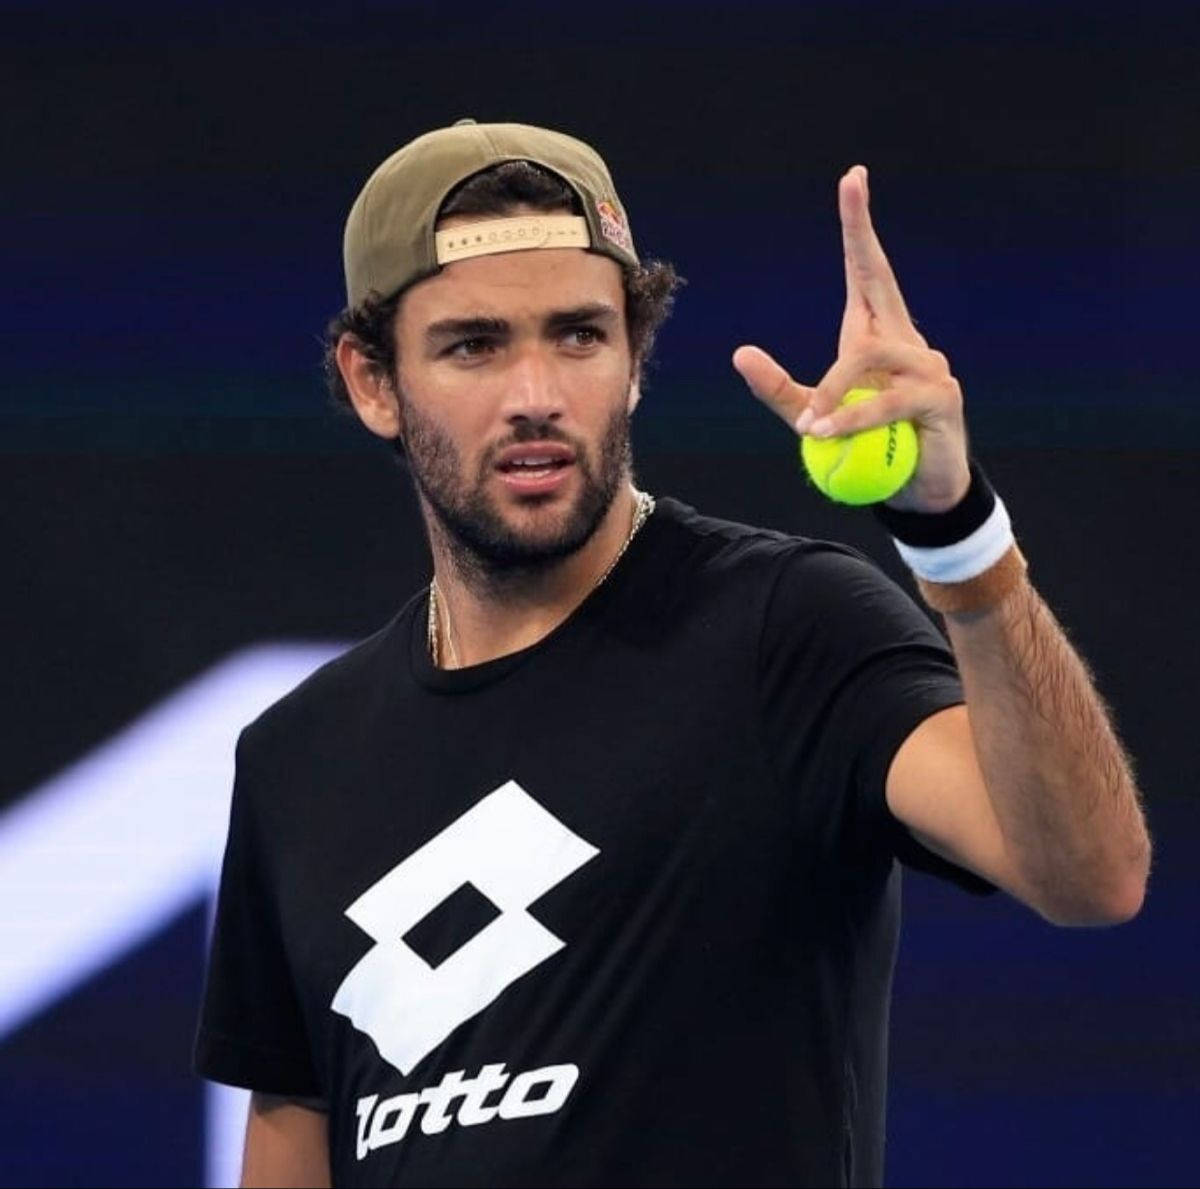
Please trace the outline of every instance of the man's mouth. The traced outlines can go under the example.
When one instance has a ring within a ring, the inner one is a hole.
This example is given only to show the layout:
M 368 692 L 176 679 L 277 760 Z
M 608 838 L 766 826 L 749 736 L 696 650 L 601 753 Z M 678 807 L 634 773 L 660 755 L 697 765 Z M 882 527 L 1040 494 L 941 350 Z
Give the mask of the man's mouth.
M 534 477 L 540 477 L 571 465 L 568 460 L 554 460 L 550 461 L 534 460 L 515 460 L 498 467 L 502 472 L 508 474 L 516 474 Z
M 507 485 L 518 490 L 528 492 L 539 492 L 553 489 L 563 479 L 563 473 L 575 464 L 574 452 L 563 444 L 552 442 L 538 442 L 508 448 L 502 452 L 495 467 Z

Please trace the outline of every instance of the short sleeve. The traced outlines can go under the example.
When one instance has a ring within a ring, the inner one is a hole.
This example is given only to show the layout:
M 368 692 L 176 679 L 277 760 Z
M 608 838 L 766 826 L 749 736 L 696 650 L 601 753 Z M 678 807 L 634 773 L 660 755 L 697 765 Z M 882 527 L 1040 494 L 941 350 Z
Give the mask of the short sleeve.
M 270 885 L 268 862 L 254 807 L 255 775 L 246 731 L 242 733 L 237 750 L 237 767 L 226 847 L 222 866 L 208 968 L 194 1052 L 195 1072 L 212 1080 L 272 1094 L 319 1095 L 322 1091 L 314 1069 L 309 1042 L 281 935 L 277 899 Z
M 797 545 L 778 572 L 765 609 L 759 653 L 759 685 L 764 732 L 776 770 L 785 785 L 816 799 L 837 846 L 859 851 L 887 851 L 906 864 L 949 879 L 973 891 L 991 891 L 991 884 L 928 851 L 891 813 L 886 802 L 886 777 L 894 756 L 907 737 L 927 716 L 965 701 L 960 676 L 946 640 L 908 594 L 864 556 L 849 547 L 831 542 L 810 541 Z

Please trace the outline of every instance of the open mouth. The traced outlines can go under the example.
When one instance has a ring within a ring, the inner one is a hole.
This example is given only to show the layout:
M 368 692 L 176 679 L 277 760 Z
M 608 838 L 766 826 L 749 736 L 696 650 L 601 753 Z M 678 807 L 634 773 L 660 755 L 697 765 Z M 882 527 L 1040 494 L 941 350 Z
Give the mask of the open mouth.
M 566 478 L 576 461 L 575 451 L 565 443 L 546 440 L 511 445 L 502 451 L 496 461 L 496 468 L 500 481 L 514 493 L 526 495 L 541 495 L 554 493 L 566 482 Z
M 572 465 L 571 460 L 564 458 L 547 459 L 513 460 L 499 464 L 498 468 L 502 474 L 515 477 L 531 479 L 538 479 L 545 478 Z

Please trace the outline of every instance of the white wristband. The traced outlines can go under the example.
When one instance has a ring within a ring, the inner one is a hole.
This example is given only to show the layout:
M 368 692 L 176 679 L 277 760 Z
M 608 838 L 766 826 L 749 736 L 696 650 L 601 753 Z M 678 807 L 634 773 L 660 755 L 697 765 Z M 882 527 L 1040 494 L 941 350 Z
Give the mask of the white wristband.
M 1014 542 L 1010 518 L 998 494 L 991 512 L 983 524 L 963 540 L 941 547 L 918 547 L 905 544 L 893 537 L 893 542 L 906 565 L 919 577 L 931 582 L 950 583 L 968 581 L 992 567 Z

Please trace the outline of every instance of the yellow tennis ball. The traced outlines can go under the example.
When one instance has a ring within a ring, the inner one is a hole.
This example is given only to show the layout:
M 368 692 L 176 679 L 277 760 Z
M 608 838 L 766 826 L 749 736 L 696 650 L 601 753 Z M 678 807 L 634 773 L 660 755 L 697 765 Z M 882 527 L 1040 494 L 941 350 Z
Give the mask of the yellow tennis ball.
M 916 430 L 909 420 L 899 420 L 846 436 L 827 438 L 802 437 L 800 445 L 801 458 L 811 480 L 830 499 L 845 504 L 859 506 L 881 502 L 894 496 L 912 477 L 917 467 L 919 452 Z M 840 402 L 844 406 L 873 398 L 878 390 L 870 388 L 853 388 Z

